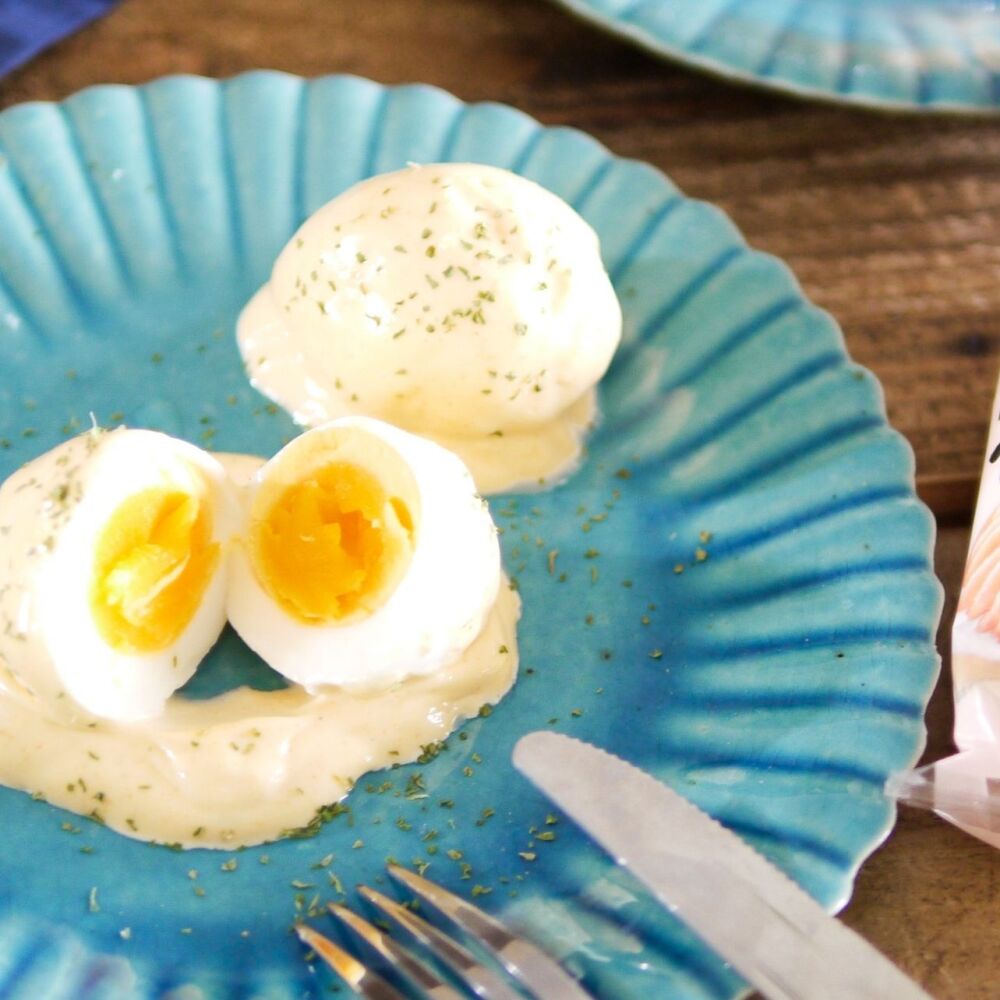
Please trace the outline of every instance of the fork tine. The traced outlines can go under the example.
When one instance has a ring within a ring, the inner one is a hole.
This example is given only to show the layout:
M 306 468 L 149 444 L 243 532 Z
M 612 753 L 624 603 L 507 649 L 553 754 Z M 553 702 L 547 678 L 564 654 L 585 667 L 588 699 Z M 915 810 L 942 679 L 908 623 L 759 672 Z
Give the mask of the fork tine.
M 314 950 L 347 984 L 356 994 L 368 1000 L 406 1000 L 406 998 L 380 977 L 327 938 L 303 924 L 298 924 L 295 929 L 300 940 Z
M 572 976 L 547 954 L 531 942 L 510 932 L 504 925 L 475 906 L 428 880 L 394 864 L 389 864 L 388 872 L 417 896 L 441 912 L 494 954 L 512 976 L 540 997 L 558 997 L 562 1000 L 590 1000 L 589 996 Z
M 453 940 L 443 932 L 404 907 L 380 893 L 366 886 L 357 886 L 362 897 L 404 928 L 422 945 L 435 955 L 474 991 L 476 995 L 487 1000 L 523 1000 L 522 996 L 510 987 L 491 969 L 485 966 L 466 949 Z
M 327 907 L 335 917 L 350 928 L 373 948 L 396 970 L 424 991 L 433 1000 L 463 1000 L 463 996 L 444 981 L 427 966 L 396 941 L 346 907 L 332 902 Z

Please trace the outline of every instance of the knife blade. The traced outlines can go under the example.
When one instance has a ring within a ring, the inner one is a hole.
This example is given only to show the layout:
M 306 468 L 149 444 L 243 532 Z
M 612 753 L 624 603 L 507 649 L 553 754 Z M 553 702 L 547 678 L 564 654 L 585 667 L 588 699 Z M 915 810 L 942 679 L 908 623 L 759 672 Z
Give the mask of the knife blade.
M 855 932 L 831 916 L 800 887 L 735 834 L 681 796 L 640 769 L 599 748 L 564 735 L 542 731 L 522 736 L 513 751 L 513 764 L 623 866 L 645 884 L 668 910 L 675 914 L 764 995 L 775 1000 L 928 1000 L 930 996 Z

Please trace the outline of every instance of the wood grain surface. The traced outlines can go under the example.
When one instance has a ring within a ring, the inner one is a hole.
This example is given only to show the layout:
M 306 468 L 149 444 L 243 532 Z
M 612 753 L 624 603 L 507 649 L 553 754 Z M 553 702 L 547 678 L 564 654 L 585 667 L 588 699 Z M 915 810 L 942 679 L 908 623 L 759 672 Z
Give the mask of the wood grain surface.
M 1000 351 L 1000 118 L 885 115 L 796 100 L 728 83 L 654 59 L 575 20 L 545 0 L 126 0 L 119 9 L 0 82 L 0 107 L 31 99 L 58 99 L 97 81 L 139 82 L 176 71 L 222 76 L 265 66 L 307 75 L 349 71 L 388 83 L 422 81 L 446 88 L 466 100 L 498 100 L 515 105 L 546 123 L 579 126 L 621 155 L 640 158 L 661 167 L 690 195 L 711 200 L 729 212 L 752 244 L 786 259 L 811 297 L 840 320 L 852 356 L 875 371 L 885 388 L 890 419 L 913 443 L 922 493 L 941 518 L 938 571 L 952 598 L 958 586 Z M 943 1000 L 993 1000 L 1000 995 L 1000 855 L 927 814 L 904 811 L 891 839 L 864 866 L 845 918 Z M 928 760 L 950 751 L 951 696 L 946 671 L 929 709 Z

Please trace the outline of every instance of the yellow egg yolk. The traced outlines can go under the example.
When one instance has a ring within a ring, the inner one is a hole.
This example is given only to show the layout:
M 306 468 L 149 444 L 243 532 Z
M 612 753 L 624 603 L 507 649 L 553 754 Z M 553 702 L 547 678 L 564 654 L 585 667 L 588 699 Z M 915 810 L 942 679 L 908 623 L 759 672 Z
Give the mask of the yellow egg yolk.
M 405 503 L 399 497 L 389 497 L 375 476 L 351 463 L 340 462 L 325 466 L 287 487 L 252 530 L 251 556 L 259 582 L 288 613 L 308 624 L 325 624 L 338 621 L 361 609 L 371 612 L 385 600 L 405 573 L 412 554 L 413 519 Z
M 193 618 L 218 563 L 220 546 L 212 541 L 211 513 L 205 500 L 185 492 L 163 488 L 151 488 L 129 497 L 116 509 L 103 528 L 96 545 L 90 599 L 92 617 L 103 639 L 116 650 L 127 653 L 157 653 L 174 643 Z

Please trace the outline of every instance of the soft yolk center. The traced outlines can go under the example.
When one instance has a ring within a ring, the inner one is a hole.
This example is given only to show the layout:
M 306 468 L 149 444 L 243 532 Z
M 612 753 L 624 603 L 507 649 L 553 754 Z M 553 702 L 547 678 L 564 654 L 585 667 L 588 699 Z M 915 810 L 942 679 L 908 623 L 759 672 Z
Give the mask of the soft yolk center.
M 407 506 L 397 497 L 389 497 L 376 477 L 349 462 L 332 463 L 289 486 L 253 528 L 252 555 L 259 581 L 291 615 L 311 625 L 338 621 L 359 610 L 373 611 L 393 590 L 407 568 L 412 552 L 412 519 Z
M 112 647 L 125 653 L 148 653 L 161 651 L 175 642 L 194 616 L 219 560 L 219 544 L 212 543 L 211 514 L 206 502 L 185 492 L 154 487 L 129 497 L 116 509 L 102 530 L 96 544 L 90 600 L 93 618 L 101 636 Z

